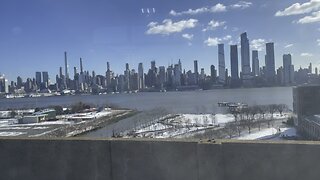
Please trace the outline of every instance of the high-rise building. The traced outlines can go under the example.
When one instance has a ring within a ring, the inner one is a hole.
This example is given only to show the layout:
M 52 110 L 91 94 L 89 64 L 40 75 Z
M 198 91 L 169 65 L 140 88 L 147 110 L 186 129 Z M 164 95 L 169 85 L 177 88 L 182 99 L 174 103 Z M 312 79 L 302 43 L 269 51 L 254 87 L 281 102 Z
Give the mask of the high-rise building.
M 41 76 L 41 72 L 36 72 L 35 76 L 36 82 L 37 87 L 40 88 L 42 80 Z
M 180 86 L 181 84 L 181 76 L 182 72 L 180 70 L 179 64 L 175 64 L 174 67 L 174 85 L 176 86 Z
M 80 58 L 80 74 L 83 74 L 83 65 L 82 58 Z
M 211 65 L 211 69 L 210 67 L 211 71 L 211 80 L 214 84 L 216 82 L 217 74 L 217 72 L 214 65 Z
M 160 66 L 159 69 L 159 78 L 160 88 L 163 89 L 165 85 L 166 81 L 166 75 L 165 66 Z
M 179 69 L 182 73 L 182 64 L 180 58 L 178 62 L 179 68 Z
M 315 74 L 318 75 L 318 69 L 319 68 L 315 67 Z
M 219 70 L 218 74 L 219 72 L 219 83 L 225 84 L 226 77 L 225 76 L 225 61 L 224 48 L 224 44 L 218 44 L 218 58 Z
M 69 78 L 69 74 L 68 67 L 69 69 L 67 58 L 67 52 L 64 52 L 65 64 L 65 79 L 68 80 Z
M 198 61 L 196 60 L 194 60 L 194 68 L 195 80 L 195 84 L 198 84 L 199 75 L 198 66 Z
M 234 86 L 238 84 L 239 80 L 238 62 L 238 49 L 237 45 L 231 45 L 230 48 L 230 56 L 231 72 L 231 85 Z
M 271 85 L 274 83 L 275 77 L 275 62 L 274 47 L 274 43 L 270 42 L 272 43 L 266 43 L 266 49 L 265 64 L 266 70 L 265 74 L 267 82 Z
M 253 50 L 252 53 L 252 75 L 255 76 L 259 76 L 259 63 L 258 52 L 257 50 Z
M 111 87 L 111 82 L 113 77 L 112 76 L 112 72 L 110 68 L 110 64 L 111 63 L 107 62 L 107 66 L 106 77 L 106 84 L 107 88 L 110 88 L 111 89 L 110 85 Z
M 292 63 L 291 54 L 284 54 L 283 57 L 283 74 L 284 84 L 287 85 L 288 85 L 293 83 L 293 79 L 292 75 L 293 73 L 291 72 L 292 68 Z
M 20 89 L 23 85 L 23 81 L 21 77 L 19 75 L 17 78 L 17 89 Z
M 48 72 L 44 71 L 43 73 L 42 71 L 42 82 L 45 88 L 48 88 L 49 84 L 49 77 Z
M 130 70 L 129 65 L 130 64 L 126 63 L 126 69 L 124 73 L 124 78 L 125 76 L 124 83 L 124 89 L 125 91 L 129 91 L 130 89 Z
M 247 37 L 247 33 L 245 32 L 241 34 L 241 64 L 242 70 L 241 68 L 242 74 L 242 79 L 244 86 L 248 86 L 250 83 L 251 79 L 251 75 L 250 58 L 250 53 L 249 40 Z
M 310 63 L 308 69 L 310 74 L 312 74 L 312 63 Z
M 151 61 L 151 69 L 152 71 L 156 71 L 156 62 L 155 61 Z
M 144 89 L 145 87 L 145 81 L 144 74 L 143 63 L 139 63 L 138 68 L 138 76 L 139 86 L 139 90 Z

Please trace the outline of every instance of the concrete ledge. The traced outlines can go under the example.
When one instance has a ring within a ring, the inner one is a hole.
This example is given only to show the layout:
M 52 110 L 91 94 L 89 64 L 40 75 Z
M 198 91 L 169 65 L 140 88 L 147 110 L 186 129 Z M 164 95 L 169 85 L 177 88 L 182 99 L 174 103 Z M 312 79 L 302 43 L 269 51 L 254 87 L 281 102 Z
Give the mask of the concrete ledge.
M 298 180 L 303 179 L 319 179 L 320 175 L 320 142 L 300 141 L 285 141 L 281 142 L 253 141 L 217 140 L 213 142 L 189 140 L 153 139 L 88 139 L 80 138 L 34 139 L 0 138 L 0 169 L 1 179 L 28 180 L 57 180 L 71 179 L 80 180 L 149 180 L 211 180 L 266 179 L 282 179 Z

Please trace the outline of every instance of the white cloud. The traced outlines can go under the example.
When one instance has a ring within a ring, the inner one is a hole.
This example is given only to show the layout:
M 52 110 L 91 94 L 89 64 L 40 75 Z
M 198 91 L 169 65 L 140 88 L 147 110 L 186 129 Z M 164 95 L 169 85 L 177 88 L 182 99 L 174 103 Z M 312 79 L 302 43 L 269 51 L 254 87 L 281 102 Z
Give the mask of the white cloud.
M 224 21 L 215 21 L 214 19 L 212 20 L 208 23 L 208 24 L 207 28 L 203 29 L 202 31 L 214 30 L 218 27 L 225 25 L 226 22 Z
M 188 40 L 192 40 L 194 36 L 193 34 L 189 34 L 185 33 L 187 34 L 182 34 L 182 37 Z
M 320 20 L 320 11 L 316 12 L 313 12 L 312 15 L 306 16 L 300 19 L 299 19 L 297 23 L 301 24 L 305 24 L 310 23 L 319 22 Z
M 216 37 L 211 38 L 210 36 L 208 39 L 203 42 L 208 46 L 216 46 L 220 43 L 220 39 Z
M 238 3 L 230 5 L 231 8 L 238 9 L 242 9 L 249 8 L 252 4 L 252 2 L 244 1 L 239 1 Z
M 319 47 L 320 45 L 320 39 L 317 39 L 317 43 Z
M 298 3 L 293 4 L 282 11 L 280 11 L 276 12 L 275 16 L 285 16 L 301 14 L 309 13 L 313 11 L 319 10 L 320 8 L 320 0 L 309 0 L 311 1 L 302 4 Z
M 295 44 L 288 44 L 283 47 L 285 48 L 289 48 L 293 46 Z
M 217 46 L 219 44 L 225 42 L 223 41 L 227 41 L 231 39 L 232 37 L 231 35 L 227 35 L 221 38 L 215 37 L 212 37 L 214 38 L 208 37 L 208 39 L 203 42 L 208 46 Z
M 300 55 L 303 57 L 312 57 L 314 55 L 310 53 L 301 53 Z
M 197 25 L 198 21 L 197 19 L 191 19 L 174 22 L 170 19 L 166 19 L 164 20 L 163 20 L 162 24 L 160 24 L 157 22 L 151 22 L 148 24 L 148 28 L 149 28 L 146 32 L 146 34 L 159 34 L 168 35 L 172 33 L 175 33 L 183 31 L 184 29 L 188 29 L 193 28 Z
M 226 11 L 226 6 L 222 4 L 219 3 L 211 7 L 203 7 L 196 9 L 189 9 L 186 11 L 177 12 L 173 10 L 171 10 L 169 14 L 173 16 L 190 15 L 194 15 L 204 13 L 211 13 L 222 12 Z
M 266 42 L 266 40 L 264 39 L 253 39 L 251 42 L 250 47 L 251 45 L 251 48 L 256 50 L 261 51 L 264 49 Z
M 226 41 L 230 40 L 232 37 L 231 35 L 227 35 L 222 38 L 222 39 Z

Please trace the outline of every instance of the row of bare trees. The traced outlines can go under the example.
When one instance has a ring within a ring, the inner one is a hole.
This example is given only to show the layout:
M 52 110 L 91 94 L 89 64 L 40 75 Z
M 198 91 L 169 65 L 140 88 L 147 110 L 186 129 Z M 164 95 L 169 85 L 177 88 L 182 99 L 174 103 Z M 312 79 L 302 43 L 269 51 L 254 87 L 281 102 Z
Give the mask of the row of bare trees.
M 278 112 L 282 116 L 284 112 L 288 111 L 288 106 L 284 104 L 271 104 L 269 105 L 254 105 L 252 106 L 233 109 L 230 109 L 230 113 L 233 114 L 235 120 L 236 121 L 227 123 L 225 126 L 226 133 L 230 136 L 230 138 L 236 133 L 240 136 L 242 129 L 246 128 L 248 129 L 248 133 L 250 134 L 253 127 L 258 127 L 259 131 L 261 130 L 261 125 L 264 123 L 268 124 L 268 129 L 274 120 L 274 114 Z

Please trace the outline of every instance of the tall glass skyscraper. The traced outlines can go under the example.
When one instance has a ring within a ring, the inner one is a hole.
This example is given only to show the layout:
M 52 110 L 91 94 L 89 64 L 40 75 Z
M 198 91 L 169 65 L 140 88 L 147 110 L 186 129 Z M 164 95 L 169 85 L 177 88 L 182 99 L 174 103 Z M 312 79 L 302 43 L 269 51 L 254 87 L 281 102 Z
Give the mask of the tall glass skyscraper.
M 231 72 L 231 83 L 232 87 L 233 85 L 237 85 L 239 79 L 238 62 L 238 49 L 237 45 L 231 45 L 230 48 L 230 56 Z
M 249 39 L 247 37 L 247 33 L 245 32 L 241 34 L 241 65 L 242 77 L 243 83 L 245 86 L 250 84 L 251 76 L 250 59 L 250 54 Z
M 265 58 L 266 76 L 268 83 L 273 84 L 275 80 L 275 64 L 274 47 L 274 43 L 270 42 L 272 43 L 266 43 L 266 54 Z
M 253 76 L 259 76 L 259 63 L 258 52 L 257 50 L 253 50 L 252 53 L 252 72 Z
M 218 44 L 218 55 L 219 71 L 219 82 L 223 84 L 225 84 L 226 79 L 225 72 L 226 72 L 225 67 L 225 61 L 224 48 L 224 44 Z

